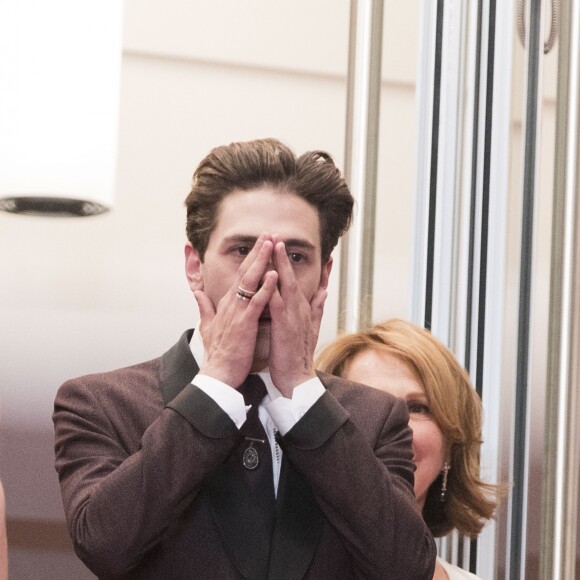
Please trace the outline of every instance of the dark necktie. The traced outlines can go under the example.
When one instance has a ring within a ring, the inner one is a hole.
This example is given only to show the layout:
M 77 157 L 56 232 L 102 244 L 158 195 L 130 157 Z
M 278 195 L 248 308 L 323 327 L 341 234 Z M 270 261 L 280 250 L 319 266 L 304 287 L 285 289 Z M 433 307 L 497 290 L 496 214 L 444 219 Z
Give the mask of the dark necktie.
M 246 405 L 252 405 L 247 414 L 246 421 L 240 429 L 245 438 L 242 447 L 242 464 L 248 472 L 256 472 L 250 476 L 254 486 L 259 478 L 264 488 L 273 492 L 273 482 L 271 450 L 267 436 L 259 417 L 258 406 L 266 395 L 267 391 L 264 383 L 258 375 L 250 374 L 238 390 L 243 396 Z
M 239 392 L 243 395 L 246 405 L 258 406 L 267 394 L 267 390 L 265 385 L 261 378 L 256 374 L 250 374 L 239 388 Z
M 262 580 L 267 578 L 271 537 L 274 524 L 275 510 L 275 501 L 271 455 L 269 443 L 259 418 L 258 407 L 267 392 L 263 381 L 256 375 L 250 375 L 238 389 L 244 398 L 246 405 L 252 405 L 240 430 L 240 443 L 226 461 L 207 478 L 205 484 L 221 535 L 227 550 L 233 557 L 244 578 L 255 580 Z

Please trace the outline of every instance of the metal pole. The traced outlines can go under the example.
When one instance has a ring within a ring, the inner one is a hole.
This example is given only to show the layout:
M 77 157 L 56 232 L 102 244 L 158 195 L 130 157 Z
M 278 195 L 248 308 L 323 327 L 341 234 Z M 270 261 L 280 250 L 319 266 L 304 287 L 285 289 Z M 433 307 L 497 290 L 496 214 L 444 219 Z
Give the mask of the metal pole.
M 353 220 L 349 233 L 343 237 L 341 245 L 341 260 L 338 325 L 339 332 L 352 332 L 370 324 L 372 320 L 372 303 L 376 190 L 379 112 L 380 108 L 381 64 L 383 13 L 383 0 L 351 0 L 348 78 L 346 138 L 345 151 L 345 176 L 355 200 L 355 208 Z
M 520 264 L 519 302 L 517 346 L 515 407 L 515 419 L 512 464 L 512 490 L 509 555 L 509 578 L 515 580 L 524 579 L 526 572 L 526 561 L 529 458 L 529 428 L 528 421 L 530 400 L 529 395 L 530 382 L 529 373 L 531 329 L 532 276 L 534 227 L 534 218 L 537 183 L 537 170 L 539 111 L 539 91 L 541 44 L 541 0 L 526 3 L 529 19 L 527 49 L 527 92 L 525 113 L 523 188 Z
M 545 443 L 545 462 L 543 484 L 540 568 L 542 580 L 563 580 L 575 577 L 576 561 L 576 541 L 578 509 L 578 458 L 580 454 L 580 399 L 577 393 L 580 377 L 580 305 L 578 295 L 580 287 L 580 262 L 577 250 L 580 239 L 579 182 L 580 150 L 580 4 L 577 0 L 561 0 L 561 31 L 559 51 L 554 184 L 551 285 Z

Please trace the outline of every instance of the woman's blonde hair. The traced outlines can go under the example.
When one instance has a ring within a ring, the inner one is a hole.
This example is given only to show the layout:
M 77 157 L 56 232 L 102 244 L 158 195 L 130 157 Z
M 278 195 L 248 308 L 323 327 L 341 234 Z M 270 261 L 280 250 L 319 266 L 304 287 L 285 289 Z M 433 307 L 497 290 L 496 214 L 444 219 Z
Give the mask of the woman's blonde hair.
M 461 534 L 473 537 L 479 533 L 486 521 L 493 516 L 497 502 L 497 486 L 484 483 L 479 477 L 479 451 L 481 443 L 482 410 L 481 401 L 471 384 L 468 373 L 463 369 L 451 351 L 428 331 L 412 323 L 397 318 L 372 326 L 369 330 L 340 337 L 321 352 L 316 361 L 317 369 L 342 377 L 355 356 L 362 351 L 369 350 L 388 353 L 397 357 L 411 368 L 424 388 L 433 419 L 440 429 L 450 448 L 451 456 L 445 501 L 441 501 L 442 474 L 433 482 L 429 489 L 423 511 L 423 516 L 434 537 L 441 537 L 456 528 Z

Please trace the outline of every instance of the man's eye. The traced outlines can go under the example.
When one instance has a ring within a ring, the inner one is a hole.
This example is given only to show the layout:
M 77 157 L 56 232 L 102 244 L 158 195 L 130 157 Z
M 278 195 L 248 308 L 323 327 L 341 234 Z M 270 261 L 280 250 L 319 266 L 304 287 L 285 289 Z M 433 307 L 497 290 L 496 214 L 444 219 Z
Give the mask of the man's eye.
M 302 254 L 295 252 L 289 252 L 288 255 L 291 262 L 296 264 L 301 262 L 304 260 L 304 256 Z
M 235 248 L 235 252 L 242 256 L 246 256 L 250 253 L 251 249 L 249 246 L 239 246 Z
M 408 409 L 410 414 L 419 414 L 429 416 L 430 414 L 430 409 L 426 404 L 415 401 L 410 401 L 407 403 Z

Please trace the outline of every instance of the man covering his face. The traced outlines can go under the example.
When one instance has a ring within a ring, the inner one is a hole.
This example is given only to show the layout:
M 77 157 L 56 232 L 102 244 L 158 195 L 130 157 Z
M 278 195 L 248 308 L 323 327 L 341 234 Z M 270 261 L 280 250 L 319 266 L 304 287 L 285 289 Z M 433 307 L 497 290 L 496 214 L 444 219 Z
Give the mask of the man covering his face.
M 435 562 L 435 545 L 414 502 L 411 436 L 405 403 L 381 391 L 314 371 L 313 360 L 332 262 L 331 252 L 350 223 L 353 199 L 344 180 L 328 153 L 313 150 L 298 157 L 278 140 L 268 139 L 216 147 L 197 167 L 187 202 L 186 276 L 200 310 L 200 322 L 161 357 L 129 368 L 70 380 L 60 388 L 55 402 L 56 462 L 68 524 L 77 555 L 101 578 L 146 579 L 387 579 L 431 579 Z

